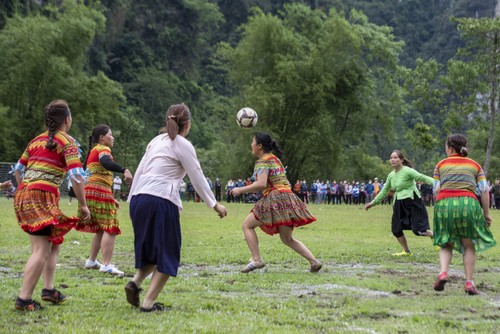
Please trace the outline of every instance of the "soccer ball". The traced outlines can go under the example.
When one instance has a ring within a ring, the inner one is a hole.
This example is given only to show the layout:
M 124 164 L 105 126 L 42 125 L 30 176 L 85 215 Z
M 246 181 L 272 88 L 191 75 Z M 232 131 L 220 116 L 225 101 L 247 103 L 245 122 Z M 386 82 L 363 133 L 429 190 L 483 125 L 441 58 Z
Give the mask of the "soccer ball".
M 254 109 L 248 107 L 244 107 L 238 111 L 236 119 L 238 125 L 243 128 L 251 128 L 255 126 L 258 120 L 258 116 L 255 110 L 252 110 Z

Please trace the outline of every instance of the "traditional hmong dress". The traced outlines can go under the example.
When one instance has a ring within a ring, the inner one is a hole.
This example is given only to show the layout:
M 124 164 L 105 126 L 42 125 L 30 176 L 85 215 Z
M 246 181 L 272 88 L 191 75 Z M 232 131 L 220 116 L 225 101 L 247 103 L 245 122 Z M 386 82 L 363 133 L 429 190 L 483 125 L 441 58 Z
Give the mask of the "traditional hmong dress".
M 60 197 L 59 188 L 64 179 L 66 172 L 76 182 L 81 182 L 85 176 L 79 156 L 78 146 L 75 140 L 65 132 L 56 131 L 53 140 L 57 145 L 53 152 L 45 147 L 49 139 L 48 132 L 43 133 L 32 140 L 23 153 L 15 168 L 25 175 L 16 192 L 14 198 L 14 207 L 19 225 L 25 232 L 34 233 L 46 229 L 50 229 L 48 240 L 54 244 L 61 244 L 64 240 L 64 235 L 70 231 L 78 221 L 78 217 L 66 217 L 58 207 Z
M 264 197 L 259 200 L 251 211 L 254 215 L 256 219 L 263 223 L 260 227 L 264 232 L 271 235 L 279 233 L 279 226 L 285 226 L 296 227 L 305 225 L 317 220 L 309 211 L 305 204 L 293 193 L 284 168 L 280 160 L 274 154 L 266 153 L 261 158 L 256 161 L 253 178 L 258 178 L 264 171 L 268 171 L 267 186 L 263 192 Z
M 464 248 L 461 239 L 472 239 L 476 251 L 483 251 L 497 244 L 485 221 L 482 209 L 475 194 L 476 184 L 481 192 L 489 191 L 485 175 L 480 165 L 473 160 L 459 155 L 453 155 L 437 163 L 434 173 L 435 186 L 440 188 L 434 209 L 434 245 L 443 247 L 450 243 L 454 243 L 454 249 L 463 254 Z
M 90 151 L 87 161 L 87 165 L 88 181 L 84 188 L 88 207 L 91 214 L 91 219 L 85 223 L 81 218 L 76 227 L 77 231 L 95 233 L 101 230 L 105 231 L 110 234 L 115 235 L 121 234 L 117 217 L 117 206 L 112 192 L 113 178 L 113 173 L 102 166 L 99 159 L 108 154 L 112 159 L 110 147 L 98 144 Z

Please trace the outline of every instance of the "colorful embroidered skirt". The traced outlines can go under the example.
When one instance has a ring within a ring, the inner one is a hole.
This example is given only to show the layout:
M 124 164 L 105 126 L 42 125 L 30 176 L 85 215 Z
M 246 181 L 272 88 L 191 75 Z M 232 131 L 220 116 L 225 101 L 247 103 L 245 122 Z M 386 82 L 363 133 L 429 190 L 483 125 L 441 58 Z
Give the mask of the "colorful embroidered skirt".
M 117 235 L 121 234 L 119 223 L 117 217 L 117 206 L 112 192 L 111 187 L 102 185 L 97 183 L 89 183 L 85 185 L 85 194 L 88 208 L 91 214 L 91 218 L 88 222 L 84 222 L 81 218 L 75 228 L 79 231 L 93 233 L 95 233 L 101 230 L 113 235 Z
M 277 190 L 273 190 L 267 195 L 259 200 L 251 211 L 254 215 L 256 219 L 263 223 L 260 227 L 264 232 L 271 235 L 279 233 L 279 226 L 289 226 L 293 228 L 305 225 L 317 220 L 309 211 L 305 204 L 292 192 L 280 192 Z
M 442 199 L 435 203 L 434 212 L 434 245 L 443 247 L 450 243 L 454 243 L 454 249 L 463 254 L 464 248 L 461 239 L 463 238 L 472 240 L 474 244 L 476 252 L 483 251 L 495 246 L 496 242 L 484 218 L 482 209 L 479 203 L 475 198 L 465 197 L 452 197 Z
M 17 190 L 14 197 L 14 207 L 17 219 L 20 226 L 25 232 L 32 233 L 51 227 L 51 231 L 48 240 L 54 244 L 60 244 L 64 242 L 64 237 L 75 225 L 78 221 L 78 217 L 68 217 L 61 211 L 58 205 L 59 201 L 59 195 L 46 191 L 34 189 L 30 190 L 26 187 Z

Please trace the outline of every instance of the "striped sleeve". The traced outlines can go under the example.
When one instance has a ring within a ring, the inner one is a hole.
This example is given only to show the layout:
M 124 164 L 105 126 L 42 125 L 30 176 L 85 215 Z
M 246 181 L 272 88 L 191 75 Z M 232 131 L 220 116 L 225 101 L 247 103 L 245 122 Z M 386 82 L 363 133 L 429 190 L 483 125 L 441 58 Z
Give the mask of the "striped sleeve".
M 86 180 L 86 174 L 82 166 L 78 144 L 73 140 L 68 140 L 65 144 L 63 148 L 63 152 L 66 165 L 67 176 L 73 181 L 79 183 L 83 180 Z
M 476 180 L 478 187 L 481 192 L 481 193 L 485 193 L 489 192 L 489 189 L 488 182 L 487 182 L 485 174 L 482 168 L 479 165 L 479 170 L 477 175 Z

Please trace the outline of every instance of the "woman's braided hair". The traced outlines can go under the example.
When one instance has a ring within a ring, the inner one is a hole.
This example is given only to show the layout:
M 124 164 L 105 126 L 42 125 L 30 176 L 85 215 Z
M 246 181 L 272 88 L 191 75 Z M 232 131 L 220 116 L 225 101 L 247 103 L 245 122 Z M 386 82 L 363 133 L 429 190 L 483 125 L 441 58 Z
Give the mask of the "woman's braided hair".
M 47 127 L 49 139 L 46 145 L 46 148 L 52 151 L 56 148 L 57 144 L 53 141 L 55 133 L 60 127 L 66 119 L 70 114 L 68 103 L 64 100 L 54 100 L 48 104 L 44 110 L 46 127 Z

